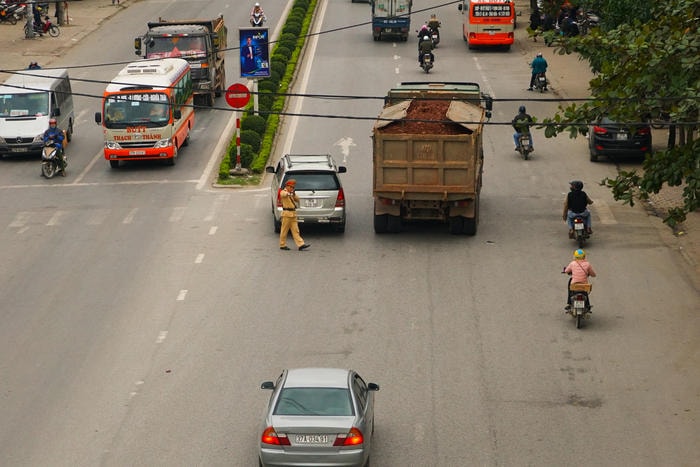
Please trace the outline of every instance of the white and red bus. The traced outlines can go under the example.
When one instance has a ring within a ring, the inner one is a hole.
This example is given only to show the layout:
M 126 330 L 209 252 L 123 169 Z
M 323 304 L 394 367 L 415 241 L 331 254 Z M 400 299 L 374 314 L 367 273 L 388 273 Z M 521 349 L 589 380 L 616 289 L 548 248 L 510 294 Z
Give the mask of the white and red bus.
M 470 49 L 481 46 L 501 46 L 509 49 L 514 42 L 515 16 L 515 6 L 513 1 L 507 0 L 462 0 L 458 7 L 463 16 L 463 37 Z
M 95 121 L 103 126 L 104 138 L 104 158 L 109 161 L 112 168 L 118 168 L 120 161 L 149 160 L 160 159 L 174 166 L 180 146 L 188 144 L 190 133 L 194 125 L 193 88 L 190 67 L 186 60 L 177 58 L 168 58 L 159 60 L 145 60 L 128 64 L 108 85 L 103 95 L 102 112 L 95 115 Z

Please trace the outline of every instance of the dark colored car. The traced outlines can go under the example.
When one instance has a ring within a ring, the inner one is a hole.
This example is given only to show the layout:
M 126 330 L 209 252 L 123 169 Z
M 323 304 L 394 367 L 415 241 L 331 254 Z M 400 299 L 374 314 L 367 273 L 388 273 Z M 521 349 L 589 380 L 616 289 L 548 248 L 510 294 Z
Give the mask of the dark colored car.
M 652 153 L 652 141 L 651 128 L 648 124 L 640 125 L 627 125 L 615 122 L 605 117 L 597 123 L 591 126 L 589 130 L 589 140 L 590 160 L 594 162 L 598 161 L 599 156 L 606 156 L 610 159 L 614 159 L 618 157 L 630 157 L 643 158 L 648 153 Z

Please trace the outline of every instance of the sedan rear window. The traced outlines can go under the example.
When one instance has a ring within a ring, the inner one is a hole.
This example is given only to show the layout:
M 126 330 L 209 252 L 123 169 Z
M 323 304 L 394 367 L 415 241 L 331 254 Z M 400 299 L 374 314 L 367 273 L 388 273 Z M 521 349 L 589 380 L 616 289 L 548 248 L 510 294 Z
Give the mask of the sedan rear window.
M 295 187 L 297 191 L 333 191 L 339 189 L 339 183 L 335 173 L 305 173 L 298 172 L 287 175 L 282 185 L 283 187 L 287 179 L 295 179 L 297 183 Z
M 349 390 L 342 388 L 285 388 L 281 392 L 274 411 L 274 415 L 328 416 L 354 416 L 354 411 Z

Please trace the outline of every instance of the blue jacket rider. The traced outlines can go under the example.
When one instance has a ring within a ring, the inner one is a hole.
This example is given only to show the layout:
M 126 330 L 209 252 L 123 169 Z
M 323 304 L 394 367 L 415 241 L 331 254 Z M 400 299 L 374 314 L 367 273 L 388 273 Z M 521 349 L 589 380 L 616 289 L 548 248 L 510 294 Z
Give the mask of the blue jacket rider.
M 44 143 L 53 142 L 56 146 L 58 151 L 58 155 L 63 159 L 63 148 L 64 134 L 62 130 L 57 127 L 57 121 L 54 117 L 49 120 L 49 128 L 44 132 L 43 139 Z
M 533 88 L 535 79 L 538 74 L 542 73 L 546 73 L 548 65 L 546 59 L 544 59 L 541 52 L 536 54 L 536 56 L 530 65 L 532 69 L 531 80 L 528 89 L 530 92 Z

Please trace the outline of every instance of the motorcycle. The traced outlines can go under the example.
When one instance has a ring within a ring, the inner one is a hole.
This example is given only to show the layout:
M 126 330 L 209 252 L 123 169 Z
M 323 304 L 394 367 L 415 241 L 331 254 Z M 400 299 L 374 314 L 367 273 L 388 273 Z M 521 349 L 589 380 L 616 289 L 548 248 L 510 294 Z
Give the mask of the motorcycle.
M 65 177 L 66 173 L 65 171 L 67 164 L 67 159 L 64 152 L 63 158 L 58 155 L 58 148 L 54 142 L 48 141 L 42 149 L 41 166 L 41 173 L 45 178 L 50 179 L 59 172 Z
M 34 24 L 34 33 L 41 35 L 48 33 L 52 37 L 58 37 L 60 34 L 60 28 L 56 25 L 52 23 L 49 16 L 45 16 L 43 21 L 39 24 Z M 25 31 L 25 35 L 27 35 L 27 31 Z M 25 24 L 25 30 L 27 27 Z
M 250 23 L 252 27 L 263 27 L 264 23 L 267 19 L 265 15 L 261 13 L 253 13 L 252 15 L 251 13 Z
M 573 220 L 574 232 L 571 238 L 575 239 L 577 243 L 579 248 L 583 248 L 586 241 L 590 238 L 590 234 L 585 225 L 585 221 L 584 217 L 580 215 L 576 215 Z
M 440 41 L 439 29 L 437 28 L 429 28 L 429 37 L 430 37 L 434 47 L 437 47 Z
M 571 315 L 575 319 L 576 328 L 579 329 L 582 327 L 582 321 L 589 318 L 592 306 L 590 304 L 589 299 L 589 295 L 592 289 L 592 284 L 588 283 L 574 283 L 569 285 L 569 298 L 566 313 Z
M 423 59 L 421 64 L 421 68 L 427 73 L 429 73 L 433 66 L 432 58 L 430 53 L 427 53 L 423 54 Z
M 542 93 L 543 92 L 547 90 L 547 81 L 545 73 L 538 73 L 535 78 L 534 83 L 534 89 Z
M 9 5 L 4 3 L 0 5 L 0 22 L 8 22 L 13 25 L 17 24 L 18 18 L 17 12 L 21 5 L 17 4 L 11 4 Z
M 530 154 L 533 150 L 530 134 L 521 133 L 518 137 L 518 146 L 517 151 L 520 153 L 524 160 L 528 160 Z

